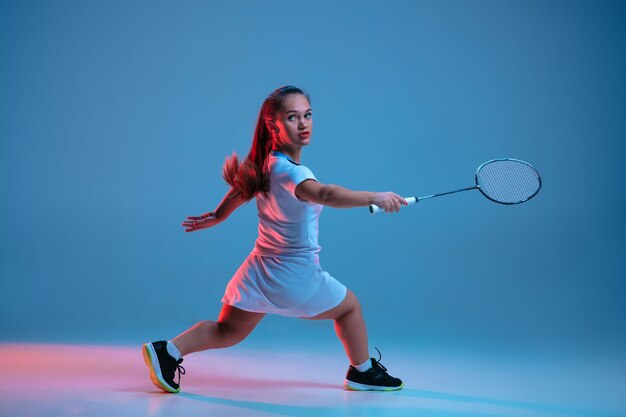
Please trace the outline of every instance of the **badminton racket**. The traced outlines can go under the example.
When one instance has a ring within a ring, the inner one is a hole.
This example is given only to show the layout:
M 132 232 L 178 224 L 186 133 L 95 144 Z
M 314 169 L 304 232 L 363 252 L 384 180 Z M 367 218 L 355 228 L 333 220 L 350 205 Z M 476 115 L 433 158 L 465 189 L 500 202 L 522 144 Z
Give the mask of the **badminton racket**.
M 501 158 L 488 161 L 479 166 L 475 175 L 475 185 L 452 191 L 418 197 L 417 196 L 405 198 L 409 206 L 422 200 L 477 189 L 488 199 L 499 204 L 511 205 L 523 203 L 537 195 L 542 185 L 541 177 L 535 168 L 530 164 L 520 160 L 509 158 Z M 371 204 L 369 208 L 370 213 L 374 214 L 385 210 L 381 207 Z

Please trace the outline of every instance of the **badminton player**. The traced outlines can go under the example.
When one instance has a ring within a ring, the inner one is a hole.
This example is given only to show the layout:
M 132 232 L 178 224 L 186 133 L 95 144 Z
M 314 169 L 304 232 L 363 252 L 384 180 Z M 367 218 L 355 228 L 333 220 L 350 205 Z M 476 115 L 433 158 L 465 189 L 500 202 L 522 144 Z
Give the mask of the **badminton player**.
M 388 212 L 397 212 L 407 201 L 393 192 L 353 191 L 339 186 L 320 183 L 309 168 L 301 164 L 302 149 L 311 143 L 313 120 L 309 96 L 300 89 L 292 86 L 285 86 L 274 91 L 266 99 L 261 108 L 250 152 L 242 162 L 234 154 L 226 160 L 223 170 L 224 178 L 231 187 L 214 212 L 189 217 L 181 224 L 190 232 L 212 227 L 227 219 L 236 208 L 256 197 L 259 218 L 258 235 L 254 248 L 227 285 L 222 301 L 223 305 L 217 321 L 201 321 L 175 338 L 143 344 L 142 352 L 153 382 L 160 389 L 173 393 L 180 392 L 180 374 L 186 372 L 181 365 L 184 356 L 194 352 L 231 346 L 243 341 L 267 313 L 316 320 L 334 320 L 336 332 L 343 344 L 350 363 L 344 383 L 345 389 L 386 391 L 402 389 L 402 381 L 389 375 L 386 368 L 376 358 L 370 358 L 366 328 L 359 302 L 354 294 L 322 268 L 319 261 L 318 218 L 324 206 L 343 208 L 377 205 Z M 174 381 L 178 370 L 178 382 Z

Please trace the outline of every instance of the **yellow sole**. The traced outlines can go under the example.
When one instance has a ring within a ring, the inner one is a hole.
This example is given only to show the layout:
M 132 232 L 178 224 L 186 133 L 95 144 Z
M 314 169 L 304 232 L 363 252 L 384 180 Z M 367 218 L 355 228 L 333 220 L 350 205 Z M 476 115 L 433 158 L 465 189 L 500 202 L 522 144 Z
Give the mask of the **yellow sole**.
M 152 355 L 149 348 L 147 343 L 142 346 L 142 354 L 144 361 L 146 365 L 150 371 L 150 378 L 153 384 L 158 388 L 164 391 L 171 393 L 179 393 L 180 389 L 175 390 L 161 382 L 156 374 L 152 365 L 152 359 L 153 361 Z

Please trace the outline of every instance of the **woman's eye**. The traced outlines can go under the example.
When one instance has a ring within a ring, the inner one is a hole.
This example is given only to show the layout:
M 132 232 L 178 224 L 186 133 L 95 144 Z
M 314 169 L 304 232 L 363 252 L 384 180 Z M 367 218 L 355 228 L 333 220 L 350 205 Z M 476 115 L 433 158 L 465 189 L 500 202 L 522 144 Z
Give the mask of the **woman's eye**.
M 312 114 L 310 113 L 306 113 L 305 116 L 306 119 L 310 119 L 312 116 Z
M 288 121 L 292 121 L 295 120 L 295 116 L 293 115 L 289 115 L 287 119 Z

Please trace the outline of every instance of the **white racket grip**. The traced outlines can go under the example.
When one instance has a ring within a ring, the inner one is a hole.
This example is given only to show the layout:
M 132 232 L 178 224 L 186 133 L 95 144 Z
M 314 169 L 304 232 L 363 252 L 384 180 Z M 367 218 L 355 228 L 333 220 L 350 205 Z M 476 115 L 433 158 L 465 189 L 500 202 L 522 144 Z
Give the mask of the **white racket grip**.
M 384 209 L 376 205 L 372 204 L 370 205 L 369 206 L 369 210 L 371 214 L 375 214 L 384 211 Z M 415 197 L 408 197 L 404 199 L 407 203 L 407 205 L 412 205 L 417 203 L 419 198 Z

